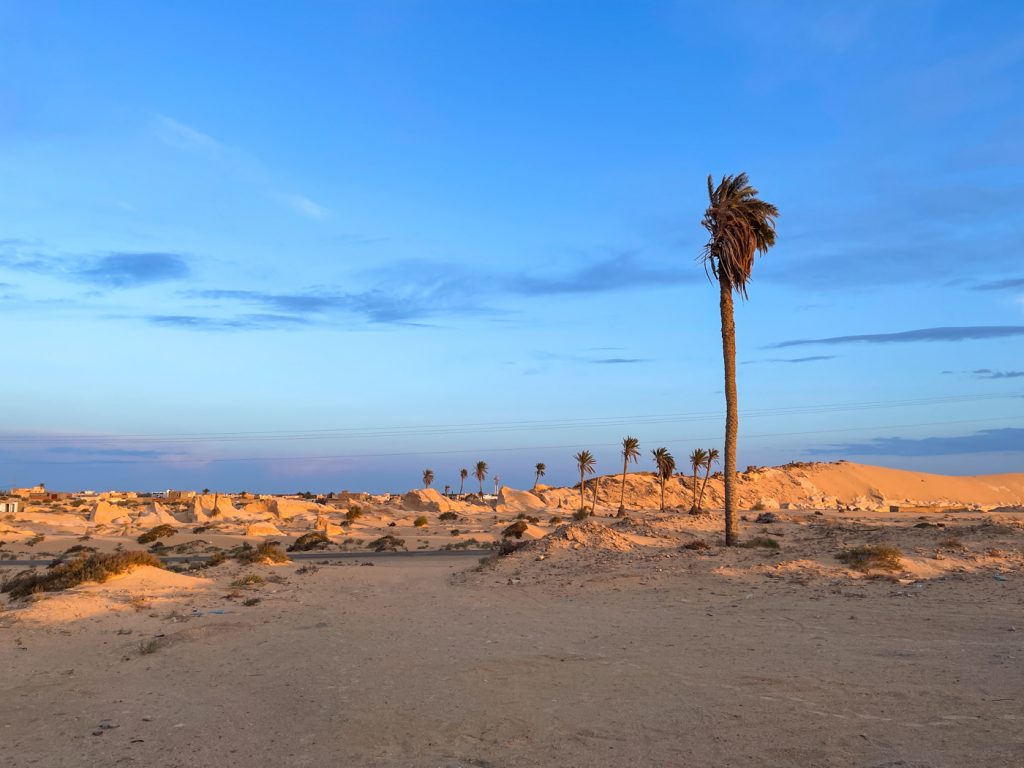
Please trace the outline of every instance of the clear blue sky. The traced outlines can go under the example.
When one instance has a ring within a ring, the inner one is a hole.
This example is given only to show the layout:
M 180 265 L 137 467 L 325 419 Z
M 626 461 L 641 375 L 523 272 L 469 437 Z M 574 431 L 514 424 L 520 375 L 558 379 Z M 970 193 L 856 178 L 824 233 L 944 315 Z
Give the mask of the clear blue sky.
M 1024 7 L 1019 2 L 659 2 L 69 3 L 0 1 L 0 303 L 5 367 L 0 386 L 0 486 L 45 481 L 53 488 L 200 487 L 272 491 L 407 488 L 430 466 L 442 487 L 479 458 L 511 485 L 531 483 L 533 463 L 546 461 L 552 482 L 571 482 L 573 451 L 592 448 L 603 472 L 616 472 L 615 445 L 625 433 L 640 436 L 647 468 L 650 448 L 666 444 L 681 460 L 694 447 L 720 445 L 723 412 L 717 295 L 698 264 L 706 175 L 747 171 L 764 197 L 780 207 L 779 245 L 757 264 L 750 301 L 737 310 L 742 425 L 739 464 L 839 458 L 960 474 L 1024 470 Z

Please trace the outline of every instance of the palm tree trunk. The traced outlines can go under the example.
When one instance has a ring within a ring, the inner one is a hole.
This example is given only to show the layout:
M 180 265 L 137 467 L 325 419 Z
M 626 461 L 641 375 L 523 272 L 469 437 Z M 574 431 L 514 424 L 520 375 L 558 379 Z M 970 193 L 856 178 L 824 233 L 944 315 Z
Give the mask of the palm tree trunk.
M 596 501 L 598 489 L 598 481 L 596 477 L 593 487 L 591 513 L 592 517 L 596 512 Z
M 580 496 L 580 511 L 583 512 L 585 511 L 585 477 L 583 469 L 581 468 Z
M 624 512 L 624 498 L 625 482 L 628 466 L 628 457 L 624 461 L 621 487 L 619 512 Z
M 459 493 L 460 497 L 463 493 L 464 485 L 464 478 L 460 478 L 460 489 Z
M 728 547 L 738 544 L 738 526 L 736 514 L 735 484 L 738 423 L 738 412 L 736 376 L 736 345 L 732 287 L 724 280 L 720 279 L 720 307 L 723 350 L 726 406 L 726 422 L 724 452 L 725 542 Z
M 693 469 L 693 501 L 692 508 L 697 509 L 697 469 L 696 465 Z
M 538 472 L 535 476 L 535 481 L 534 485 L 532 489 L 534 491 L 536 491 L 537 484 L 539 483 L 539 474 Z
M 697 506 L 698 510 L 702 509 L 703 499 L 710 474 L 711 470 L 710 461 L 706 467 L 706 471 L 704 479 L 702 483 L 698 502 Z
M 481 499 L 484 495 L 484 493 L 482 484 L 483 482 L 483 478 L 478 478 L 479 482 L 480 493 Z
M 660 479 L 661 500 L 660 505 L 660 510 L 663 511 L 665 510 L 665 478 L 663 474 Z

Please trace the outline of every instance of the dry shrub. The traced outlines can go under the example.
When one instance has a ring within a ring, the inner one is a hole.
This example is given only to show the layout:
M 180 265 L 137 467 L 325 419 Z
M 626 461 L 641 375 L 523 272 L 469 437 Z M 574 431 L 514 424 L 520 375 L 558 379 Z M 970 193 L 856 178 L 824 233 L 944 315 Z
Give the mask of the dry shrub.
M 265 580 L 260 574 L 251 573 L 241 576 L 230 583 L 232 587 L 241 587 L 258 585 L 264 583 Z
M 345 515 L 346 521 L 351 522 L 363 516 L 363 512 L 361 508 L 357 505 L 351 505 Z
M 858 571 L 866 572 L 872 569 L 895 571 L 902 569 L 902 552 L 897 547 L 884 545 L 864 545 L 847 550 L 838 554 L 837 559 Z
M 439 514 L 439 521 L 457 521 L 459 518 L 458 514 L 452 511 L 447 511 Z
M 12 598 L 23 598 L 35 593 L 62 591 L 88 581 L 103 582 L 136 566 L 145 565 L 162 568 L 160 561 L 148 553 L 136 551 L 119 553 L 94 553 L 65 562 L 61 562 L 42 572 L 32 570 L 19 573 L 2 585 L 0 592 L 9 593 Z
M 683 545 L 683 548 L 689 550 L 706 550 L 710 548 L 710 545 L 702 539 L 696 539 Z
M 524 520 L 518 520 L 507 527 L 503 530 L 502 535 L 503 538 L 515 537 L 517 539 L 521 539 L 523 534 L 528 530 L 528 523 Z
M 314 531 L 302 535 L 290 546 L 286 549 L 289 551 L 298 551 L 302 552 L 327 549 L 331 545 L 331 541 L 323 531 Z
M 377 552 L 392 551 L 399 551 L 399 549 L 406 549 L 405 540 L 401 538 L 388 534 L 368 543 L 366 548 L 371 549 Z
M 168 524 L 161 524 L 141 534 L 137 539 L 138 543 L 143 544 L 147 544 L 155 542 L 164 537 L 169 537 L 175 535 L 176 529 L 172 526 Z
M 780 549 L 780 545 L 777 540 L 769 537 L 761 536 L 756 536 L 744 542 L 742 542 L 740 546 L 747 548 L 764 548 L 776 550 Z
M 291 562 L 286 553 L 280 549 L 276 543 L 270 542 L 265 542 L 254 549 L 246 543 L 232 552 L 233 557 L 243 565 L 287 563 Z
M 429 524 L 429 519 L 425 516 L 418 516 L 413 523 L 414 527 L 425 527 Z

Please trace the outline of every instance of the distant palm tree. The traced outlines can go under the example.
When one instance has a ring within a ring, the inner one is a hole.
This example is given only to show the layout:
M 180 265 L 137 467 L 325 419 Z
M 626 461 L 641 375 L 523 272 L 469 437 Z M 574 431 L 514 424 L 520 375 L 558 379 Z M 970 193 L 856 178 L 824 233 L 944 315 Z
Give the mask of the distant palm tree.
M 478 461 L 476 465 L 474 475 L 479 482 L 480 494 L 482 498 L 484 494 L 483 489 L 483 480 L 486 478 L 488 470 L 488 464 L 484 461 Z
M 459 496 L 463 495 L 464 483 L 467 478 L 469 474 L 468 469 L 462 468 L 459 473 L 460 479 L 460 487 Z
M 500 476 L 495 475 L 493 478 L 494 489 L 494 493 L 497 497 L 499 490 L 500 483 L 501 479 Z
M 667 448 L 661 447 L 651 451 L 654 459 L 656 468 L 656 476 L 658 477 L 661 491 L 661 502 L 660 507 L 663 512 L 665 508 L 665 489 L 666 481 L 670 479 L 675 470 L 675 462 L 674 458 Z
M 701 486 L 700 494 L 697 506 L 698 510 L 702 509 L 703 500 L 706 486 L 710 476 L 713 464 L 717 463 L 719 459 L 719 451 L 715 448 L 709 448 L 707 452 L 705 463 L 705 476 Z
M 707 458 L 707 453 L 704 449 L 698 448 L 690 454 L 689 459 L 693 473 L 693 499 L 691 511 L 695 512 L 698 508 L 697 497 L 697 476 L 698 470 L 703 468 Z
M 733 295 L 734 291 L 743 299 L 747 299 L 747 285 L 750 279 L 756 254 L 765 254 L 776 242 L 775 219 L 780 215 L 776 206 L 759 199 L 757 190 L 750 186 L 747 175 L 741 172 L 735 176 L 724 176 L 716 188 L 711 175 L 708 176 L 709 205 L 704 214 L 702 224 L 710 234 L 701 256 L 706 272 L 718 280 L 720 291 L 720 309 L 723 350 L 726 408 L 724 487 L 725 493 L 725 545 L 738 545 L 738 523 L 736 513 L 735 479 L 738 425 L 738 401 L 736 381 L 736 346 Z
M 450 495 L 451 486 L 446 484 L 445 487 L 444 493 L 445 497 L 451 496 Z
M 425 469 L 423 472 L 423 483 L 425 488 L 429 488 L 434 480 L 434 472 L 430 469 Z
M 631 461 L 635 463 L 638 459 L 640 455 L 639 440 L 634 437 L 626 436 L 622 442 L 623 470 L 620 497 L 620 505 L 618 511 L 619 515 L 625 514 L 624 499 L 625 483 L 628 466 Z
M 540 478 L 545 476 L 546 470 L 546 465 L 543 463 L 537 463 L 535 466 L 535 482 L 532 490 L 536 490 L 537 486 L 539 483 Z
M 594 474 L 596 461 L 591 452 L 586 450 L 576 453 L 574 457 L 577 463 L 577 466 L 580 472 L 580 511 L 585 513 L 585 476 L 588 474 Z

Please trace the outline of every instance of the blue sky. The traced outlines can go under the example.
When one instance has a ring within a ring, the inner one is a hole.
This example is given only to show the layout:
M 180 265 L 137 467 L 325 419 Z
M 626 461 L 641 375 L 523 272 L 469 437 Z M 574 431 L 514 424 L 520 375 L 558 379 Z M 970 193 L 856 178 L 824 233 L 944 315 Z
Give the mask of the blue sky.
M 604 472 L 616 471 L 615 443 L 635 433 L 645 450 L 665 444 L 680 458 L 696 446 L 720 445 L 723 407 L 717 293 L 698 266 L 707 175 L 747 171 L 765 198 L 780 207 L 779 245 L 757 264 L 750 301 L 737 309 L 741 410 L 740 465 L 835 457 L 947 473 L 1019 471 L 1024 467 L 1024 10 L 1018 2 L 784 3 L 403 2 L 246 4 L 0 2 L 0 304 L 7 372 L 0 384 L 0 486 L 45 481 L 53 488 L 202 487 L 267 491 L 407 488 L 430 466 L 442 487 L 479 458 L 513 486 L 531 483 L 533 463 L 545 461 L 551 482 L 572 481 L 572 452 L 590 447 Z

